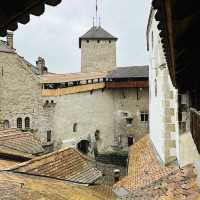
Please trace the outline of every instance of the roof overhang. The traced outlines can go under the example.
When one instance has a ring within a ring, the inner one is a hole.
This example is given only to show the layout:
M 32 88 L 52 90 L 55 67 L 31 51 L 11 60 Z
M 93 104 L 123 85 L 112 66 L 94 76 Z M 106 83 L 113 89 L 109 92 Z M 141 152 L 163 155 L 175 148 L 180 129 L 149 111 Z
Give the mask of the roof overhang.
M 2 0 L 1 4 L 0 5 L 0 36 L 2 36 L 2 37 L 6 36 L 8 30 L 13 31 L 15 31 L 18 27 L 18 23 L 25 24 L 29 22 L 30 20 L 30 15 L 32 15 L 39 16 L 43 14 L 45 10 L 45 5 L 55 6 L 59 4 L 63 0 L 14 0 L 16 1 L 10 0 Z
M 200 1 L 174 0 L 153 0 L 152 5 L 157 10 L 156 15 L 156 19 L 159 23 L 158 28 L 160 31 L 160 35 L 170 74 L 173 84 L 175 87 L 182 91 L 190 90 L 199 90 L 200 88 L 199 71 L 198 67 L 199 63 L 200 39 L 200 32 L 197 27 L 199 26 L 200 20 Z

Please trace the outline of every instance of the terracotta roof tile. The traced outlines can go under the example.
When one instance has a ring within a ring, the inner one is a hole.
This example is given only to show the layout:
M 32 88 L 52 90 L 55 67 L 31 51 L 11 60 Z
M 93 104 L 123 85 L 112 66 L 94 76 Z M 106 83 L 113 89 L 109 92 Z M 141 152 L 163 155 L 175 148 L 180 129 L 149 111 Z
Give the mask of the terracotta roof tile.
M 130 200 L 128 199 L 147 200 L 195 200 L 200 194 L 200 190 L 197 183 L 197 175 L 195 171 L 195 167 L 192 165 L 188 165 L 181 169 L 178 169 L 174 171 L 166 176 L 164 176 L 158 180 L 149 185 L 147 185 L 144 187 L 134 191 L 132 194 L 125 198 L 125 199 Z
M 42 144 L 39 139 L 35 137 L 32 133 L 28 132 L 23 132 L 19 130 L 15 129 L 0 129 L 0 152 L 5 153 L 3 154 L 15 155 L 27 158 L 30 158 L 32 154 L 33 155 L 39 154 L 44 152 L 44 149 L 42 148 Z
M 48 178 L 30 176 L 25 175 L 21 175 L 13 173 L 4 172 L 0 172 L 0 200 L 28 200 L 26 199 L 33 200 L 112 200 L 116 199 L 113 193 L 107 192 L 111 189 L 106 186 L 99 186 L 101 185 L 87 187 L 73 184 L 70 184 L 63 181 L 60 181 Z
M 16 172 L 20 172 L 28 174 L 43 176 L 51 177 L 78 183 L 91 184 L 93 183 L 102 176 L 102 173 L 98 170 L 96 168 L 90 167 L 89 163 L 90 161 L 88 160 L 82 155 L 79 152 L 72 148 L 69 148 L 61 150 L 46 155 L 35 158 L 27 162 L 19 164 L 18 166 L 11 169 L 9 169 Z
M 174 166 L 162 166 L 156 155 L 156 153 L 150 140 L 149 136 L 147 135 L 134 145 L 130 147 L 129 154 L 128 176 L 123 179 L 114 186 L 115 189 L 121 187 L 125 188 L 130 191 L 134 191 L 139 188 L 149 185 L 153 182 L 168 174 L 174 170 Z

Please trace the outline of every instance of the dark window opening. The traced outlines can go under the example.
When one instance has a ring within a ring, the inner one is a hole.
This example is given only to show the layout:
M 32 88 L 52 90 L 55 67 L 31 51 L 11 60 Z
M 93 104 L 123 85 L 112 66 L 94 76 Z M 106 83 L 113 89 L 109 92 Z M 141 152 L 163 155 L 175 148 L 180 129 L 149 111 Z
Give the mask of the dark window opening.
M 78 128 L 78 124 L 76 123 L 74 123 L 73 128 L 73 132 L 77 132 Z
M 149 114 L 146 112 L 141 112 L 141 122 L 148 122 L 149 120 Z
M 51 142 L 52 133 L 51 130 L 48 130 L 47 133 L 47 142 Z
M 3 123 L 3 128 L 7 129 L 10 128 L 10 124 L 9 120 L 5 120 Z
M 89 43 L 89 40 L 86 40 L 87 43 Z
M 132 124 L 133 120 L 133 118 L 126 118 L 127 124 L 130 125 Z
M 25 119 L 25 129 L 30 129 L 30 119 L 31 118 L 27 117 Z
M 97 40 L 97 43 L 100 43 L 100 40 Z
M 17 118 L 17 127 L 18 129 L 22 129 L 22 118 Z
M 134 141 L 134 140 L 133 136 L 128 136 L 128 146 L 129 146 L 133 145 Z
M 84 154 L 87 154 L 89 151 L 89 146 L 90 144 L 88 140 L 83 140 L 79 142 L 77 146 L 78 150 Z
M 155 78 L 155 95 L 157 98 L 157 91 L 158 93 L 157 88 L 157 80 Z
M 111 40 L 109 40 L 109 43 L 111 43 Z
M 101 131 L 97 130 L 96 129 L 95 136 L 96 141 L 100 140 L 100 132 Z

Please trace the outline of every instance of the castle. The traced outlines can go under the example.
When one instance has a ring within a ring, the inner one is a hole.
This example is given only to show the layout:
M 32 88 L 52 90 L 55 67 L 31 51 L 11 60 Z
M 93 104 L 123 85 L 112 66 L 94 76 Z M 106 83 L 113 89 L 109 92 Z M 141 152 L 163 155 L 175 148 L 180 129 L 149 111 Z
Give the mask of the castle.
M 79 47 L 81 50 L 81 73 L 57 74 L 48 72 L 44 59 L 39 57 L 35 66 L 31 64 L 25 59 L 18 54 L 13 45 L 13 34 L 9 33 L 7 37 L 7 41 L 0 41 L 0 126 L 3 128 L 16 128 L 24 130 L 30 130 L 35 134 L 40 137 L 47 147 L 52 147 L 56 149 L 67 146 L 74 147 L 85 153 L 89 153 L 94 154 L 98 152 L 123 151 L 127 151 L 129 145 L 131 145 L 149 131 L 148 129 L 149 111 L 148 107 L 149 103 L 148 66 L 117 67 L 116 56 L 116 44 L 118 39 L 110 34 L 101 27 L 97 27 L 93 26 L 86 34 L 79 38 Z

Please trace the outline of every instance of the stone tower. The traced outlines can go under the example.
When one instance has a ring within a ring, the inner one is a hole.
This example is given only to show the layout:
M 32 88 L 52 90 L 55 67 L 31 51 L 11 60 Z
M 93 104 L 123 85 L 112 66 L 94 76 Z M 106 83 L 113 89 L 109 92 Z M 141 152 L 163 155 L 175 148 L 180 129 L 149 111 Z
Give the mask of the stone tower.
M 81 72 L 88 72 L 103 71 L 107 71 L 111 70 L 116 67 L 116 42 L 118 39 L 106 31 L 101 27 L 99 27 L 93 26 L 88 32 L 81 37 L 79 39 L 79 48 L 81 48 Z

